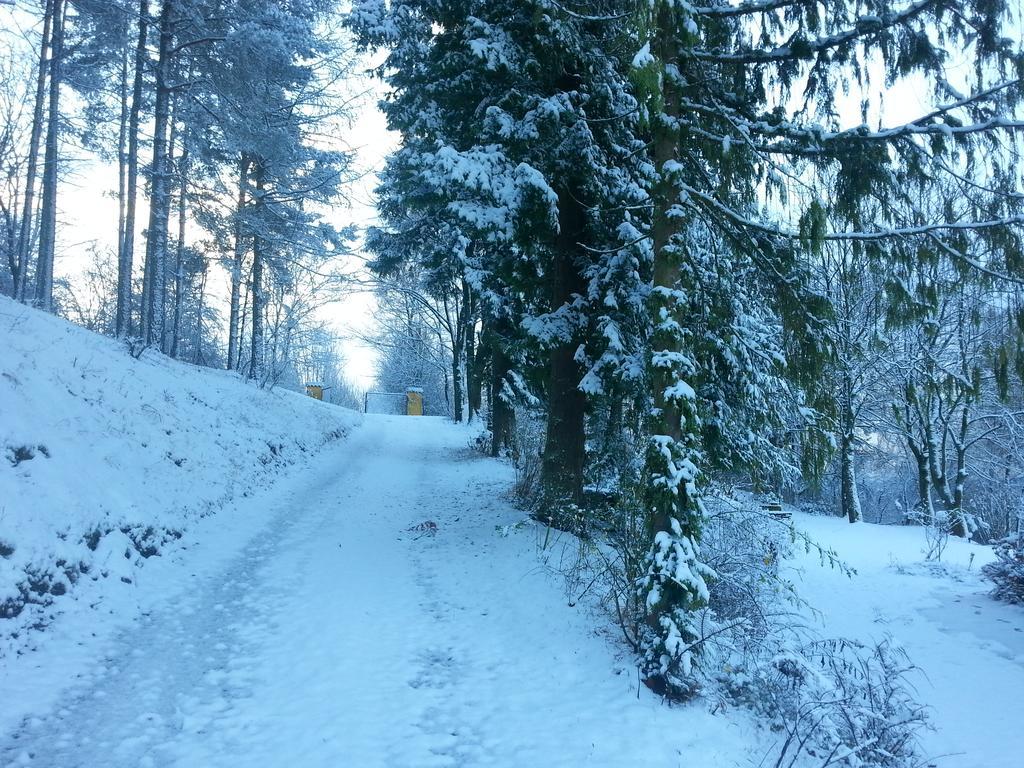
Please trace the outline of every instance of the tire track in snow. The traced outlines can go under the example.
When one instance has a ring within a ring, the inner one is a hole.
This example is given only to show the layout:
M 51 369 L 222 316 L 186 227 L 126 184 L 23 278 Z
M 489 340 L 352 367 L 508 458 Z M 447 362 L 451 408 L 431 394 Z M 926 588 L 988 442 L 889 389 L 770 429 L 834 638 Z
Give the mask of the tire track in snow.
M 295 557 L 292 578 L 269 583 L 261 575 L 269 563 L 311 537 L 324 526 L 327 513 L 296 515 L 297 510 L 310 509 L 339 477 L 321 473 L 300 497 L 292 493 L 287 507 L 279 511 L 262 531 L 250 540 L 223 570 L 183 594 L 180 603 L 144 614 L 135 627 L 118 636 L 110 653 L 98 662 L 95 670 L 68 686 L 64 705 L 54 712 L 29 718 L 0 747 L 0 765 L 26 765 L 53 768 L 114 768 L 118 765 L 145 768 L 175 764 L 179 760 L 177 742 L 216 733 L 235 705 L 253 694 L 252 662 L 262 636 L 278 627 L 275 607 L 287 599 L 301 580 L 306 563 Z M 220 733 L 218 739 L 244 741 L 249 735 L 244 727 Z
M 568 607 L 560 588 L 538 567 L 534 527 L 518 527 L 524 516 L 500 498 L 510 481 L 508 468 L 466 450 L 468 433 L 439 421 L 373 418 L 330 455 L 339 466 L 310 469 L 304 489 L 281 498 L 279 514 L 215 576 L 198 580 L 176 605 L 157 609 L 120 636 L 100 673 L 78 680 L 64 697 L 64 708 L 25 722 L 14 738 L 0 741 L 0 763 L 51 768 L 454 768 L 477 766 L 568 768 L 672 768 L 700 763 L 725 768 L 748 763 L 740 722 L 691 709 L 684 720 L 651 697 L 637 699 L 630 661 L 619 662 L 588 616 Z M 419 539 L 407 529 L 429 519 L 438 523 L 438 535 Z

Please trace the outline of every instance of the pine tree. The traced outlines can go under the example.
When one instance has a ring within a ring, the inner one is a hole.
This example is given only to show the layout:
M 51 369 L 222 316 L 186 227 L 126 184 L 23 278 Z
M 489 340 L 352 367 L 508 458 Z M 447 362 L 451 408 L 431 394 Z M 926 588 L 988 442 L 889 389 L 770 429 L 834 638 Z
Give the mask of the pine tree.
M 319 149 L 311 133 L 334 107 L 325 102 L 315 63 L 328 54 L 327 41 L 316 34 L 316 24 L 330 3 L 305 3 L 286 8 L 269 0 L 238 7 L 217 49 L 217 62 L 209 69 L 215 97 L 208 109 L 219 116 L 223 155 L 235 157 L 240 171 L 236 222 L 238 262 L 244 249 L 239 240 L 248 238 L 253 256 L 251 279 L 251 338 L 247 376 L 264 384 L 269 380 L 264 365 L 264 319 L 271 281 L 289 281 L 291 272 L 307 259 L 323 261 L 342 247 L 342 235 L 324 223 L 319 205 L 330 201 L 350 174 L 351 156 L 345 152 Z M 238 299 L 233 281 L 231 314 L 235 316 Z M 239 350 L 238 333 L 232 326 L 233 350 Z
M 654 399 L 648 467 L 652 547 L 645 582 L 648 633 L 643 642 L 649 685 L 670 695 L 686 696 L 696 688 L 692 664 L 700 643 L 693 621 L 707 601 L 707 572 L 699 560 L 700 515 L 697 483 L 701 473 L 744 446 L 715 428 L 715 403 L 700 396 L 701 380 L 724 378 L 692 332 L 687 308 L 697 287 L 713 296 L 729 282 L 699 280 L 706 257 L 705 243 L 725 242 L 767 290 L 763 299 L 779 319 L 790 364 L 785 376 L 795 384 L 806 384 L 831 350 L 817 320 L 827 308 L 807 287 L 805 254 L 823 240 L 871 241 L 880 251 L 909 237 L 935 239 L 956 251 L 944 235 L 959 228 L 999 231 L 1020 218 L 1012 194 L 995 198 L 995 217 L 973 223 L 923 219 L 910 226 L 890 220 L 871 222 L 858 215 L 865 199 L 875 199 L 890 216 L 888 201 L 903 199 L 909 183 L 941 169 L 944 151 L 956 160 L 968 156 L 977 136 L 1017 124 L 995 116 L 1010 113 L 1020 94 L 1019 55 L 999 30 L 1006 8 L 1003 3 L 969 2 L 952 14 L 943 2 L 910 2 L 895 8 L 883 2 L 840 2 L 823 9 L 815 2 L 784 0 L 780 2 L 718 3 L 699 8 L 667 1 L 644 4 L 637 17 L 636 79 L 651 131 L 655 167 L 651 320 L 654 331 L 649 367 Z M 936 96 L 952 98 L 916 121 L 885 130 L 841 127 L 833 99 L 850 77 L 869 82 L 870 62 L 878 61 L 890 79 L 918 72 L 933 82 Z M 943 77 L 944 47 L 967 45 L 982 62 L 965 97 Z M 801 193 L 801 174 L 835 173 L 834 193 L 827 207 Z M 825 209 L 865 227 L 828 233 L 820 224 Z M 750 375 L 771 377 L 772 355 L 754 362 Z M 805 214 L 799 228 L 785 210 L 795 202 Z M 711 238 L 695 238 L 694 231 L 707 227 Z
M 492 352 L 492 360 L 510 361 L 509 348 L 527 347 L 526 369 L 504 376 L 518 384 L 529 381 L 546 403 L 548 422 L 542 477 L 541 516 L 563 527 L 575 527 L 572 509 L 581 502 L 584 478 L 587 393 L 580 385 L 588 373 L 585 348 L 598 314 L 609 315 L 608 307 L 594 307 L 591 281 L 601 270 L 602 255 L 618 251 L 623 202 L 635 202 L 641 156 L 629 126 L 636 102 L 628 95 L 620 61 L 604 48 L 603 28 L 549 4 L 404 2 L 391 4 L 357 3 L 350 19 L 365 45 L 387 45 L 392 52 L 386 65 L 391 94 L 383 106 L 392 127 L 402 133 L 404 145 L 389 161 L 381 193 L 387 231 L 372 236 L 370 246 L 392 260 L 415 260 L 432 270 L 446 262 L 465 275 L 479 297 L 487 340 L 501 339 L 505 348 Z M 416 237 L 427 229 L 432 238 Z

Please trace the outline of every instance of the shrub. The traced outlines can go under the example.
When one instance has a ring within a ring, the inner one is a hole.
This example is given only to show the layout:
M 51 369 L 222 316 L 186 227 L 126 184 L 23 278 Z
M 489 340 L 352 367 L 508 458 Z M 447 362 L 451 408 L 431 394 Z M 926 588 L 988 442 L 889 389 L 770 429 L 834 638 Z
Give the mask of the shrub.
M 833 766 L 855 766 L 859 768 L 914 768 L 921 763 L 916 734 L 926 725 L 925 708 L 915 700 L 908 676 L 915 669 L 904 653 L 886 640 L 869 647 L 846 639 L 815 641 L 779 655 L 746 679 L 747 695 L 756 694 L 760 709 L 785 734 L 774 755 L 774 767 L 786 768 L 798 765 Z
M 997 599 L 1012 603 L 1024 603 L 1024 533 L 1017 533 L 1000 541 L 993 549 L 998 561 L 984 565 L 982 572 L 996 584 L 991 594 Z

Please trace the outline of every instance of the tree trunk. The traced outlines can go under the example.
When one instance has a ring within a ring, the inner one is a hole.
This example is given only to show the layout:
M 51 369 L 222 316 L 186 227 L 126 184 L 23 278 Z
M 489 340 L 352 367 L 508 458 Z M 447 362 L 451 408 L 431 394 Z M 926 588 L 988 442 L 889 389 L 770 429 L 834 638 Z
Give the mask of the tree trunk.
M 208 274 L 208 265 L 203 261 L 197 297 L 196 318 L 195 344 L 193 356 L 193 363 L 203 366 L 207 365 L 203 348 L 203 342 L 205 330 L 203 321 L 205 310 L 205 297 L 206 285 Z
M 575 358 L 579 340 L 573 335 L 570 339 L 559 340 L 549 352 L 549 371 L 547 389 L 547 427 L 541 471 L 541 488 L 542 496 L 539 515 L 548 524 L 568 530 L 578 529 L 579 521 L 571 508 L 581 505 L 585 460 L 585 422 L 586 398 L 579 385 L 584 372 Z M 570 304 L 574 296 L 585 292 L 585 281 L 580 272 L 577 260 L 585 231 L 585 211 L 573 189 L 559 194 L 559 230 L 554 249 L 554 261 L 549 279 L 551 287 L 551 307 L 555 309 Z
M 857 487 L 854 443 L 856 419 L 852 403 L 852 393 L 847 385 L 843 394 L 844 400 L 843 415 L 840 433 L 840 466 L 841 510 L 851 524 L 862 520 L 862 512 Z
M 490 456 L 496 457 L 511 446 L 514 427 L 514 410 L 506 384 L 506 378 L 511 368 L 510 360 L 506 351 L 507 340 L 503 332 L 507 330 L 506 323 L 499 320 L 486 323 L 483 336 L 490 359 L 490 379 L 489 388 L 491 441 Z
M 234 251 L 231 264 L 230 274 L 231 286 L 227 369 L 232 370 L 239 368 L 240 358 L 240 329 L 242 313 L 240 303 L 243 262 L 246 250 L 242 224 L 242 220 L 247 202 L 247 191 L 250 160 L 244 155 L 239 160 L 239 177 L 234 226 Z
M 450 385 L 449 372 L 444 370 L 444 392 L 446 405 L 450 417 L 454 417 L 454 411 L 452 407 Z
M 116 299 L 117 303 L 114 314 L 114 325 L 115 335 L 120 336 L 121 332 L 118 323 L 120 304 L 120 270 L 124 259 L 125 205 L 127 181 L 127 135 L 130 104 L 129 97 L 129 52 L 127 46 L 119 52 L 121 63 L 119 77 L 119 108 L 117 151 L 118 175 L 118 220 L 117 241 L 118 287 Z
M 935 518 L 931 493 L 931 483 L 927 456 L 925 450 L 919 447 L 912 438 L 908 438 L 907 444 L 915 460 L 917 471 L 918 505 L 918 513 L 924 523 L 929 524 L 933 523 Z
M 466 302 L 462 300 L 457 303 L 454 323 L 455 327 L 452 341 L 452 376 L 453 406 L 452 419 L 457 423 L 461 423 L 463 419 L 464 385 L 463 374 L 463 366 L 465 346 L 465 314 L 467 310 Z
M 841 470 L 841 508 L 843 513 L 848 519 L 850 523 L 856 523 L 862 519 L 862 514 L 856 482 L 856 472 L 853 436 L 845 431 L 841 436 L 840 458 Z
M 480 411 L 482 398 L 482 390 L 480 364 L 478 360 L 479 354 L 476 341 L 477 307 L 477 300 L 475 294 L 464 281 L 464 305 L 469 308 L 466 315 L 464 338 L 465 338 L 465 361 L 468 415 L 468 420 L 471 424 L 478 416 Z
M 66 15 L 64 0 L 53 0 L 53 16 L 50 36 L 49 97 L 41 201 L 39 246 L 34 304 L 41 309 L 48 312 L 53 310 L 53 282 L 56 236 L 56 216 L 60 119 L 60 89 L 62 78 L 64 28 Z
M 242 352 L 241 347 L 246 337 L 249 314 L 249 308 L 251 293 L 251 270 L 250 273 L 250 279 L 242 284 L 244 289 L 241 299 L 240 322 L 239 338 L 240 342 L 239 357 L 236 365 L 238 370 L 242 371 Z M 246 376 L 248 376 L 248 364 L 245 365 Z
M 25 195 L 22 210 L 17 247 L 17 269 L 14 275 L 14 293 L 16 300 L 24 302 L 27 298 L 27 275 L 32 239 L 32 225 L 35 218 L 35 190 L 38 165 L 39 147 L 42 139 L 43 115 L 45 106 L 48 63 L 48 55 L 53 14 L 54 0 L 46 0 L 44 8 L 44 21 L 39 56 L 35 99 L 27 162 Z
M 138 37 L 135 52 L 131 107 L 128 120 L 127 139 L 125 209 L 122 241 L 119 248 L 117 305 L 115 329 L 118 336 L 132 334 L 132 279 L 134 257 L 138 175 L 139 129 L 146 59 L 146 45 L 148 29 L 149 0 L 140 0 Z
M 472 328 L 467 327 L 464 347 L 467 409 L 467 423 L 472 424 L 476 417 L 478 408 L 474 399 L 474 389 L 479 387 L 476 378 L 475 364 L 476 350 L 474 345 L 473 332 Z
M 261 383 L 263 375 L 264 349 L 263 317 L 265 302 L 263 279 L 265 256 L 265 240 L 258 232 L 253 239 L 253 260 L 251 298 L 252 303 L 250 364 L 248 377 Z M 263 206 L 264 176 L 262 166 L 258 162 L 254 168 L 255 188 L 255 198 L 258 206 Z
M 157 345 L 165 352 L 166 271 L 168 232 L 171 205 L 169 171 L 169 139 L 171 88 L 171 61 L 173 44 L 175 0 L 164 0 L 160 18 L 160 37 L 156 76 L 156 94 L 154 110 L 153 158 L 151 169 L 150 213 L 147 239 L 145 272 L 149 282 L 144 288 L 143 336 L 147 343 Z
M 952 502 L 950 512 L 950 532 L 955 536 L 966 539 L 970 533 L 964 508 L 964 491 L 968 472 L 966 460 L 967 456 L 968 435 L 970 428 L 970 410 L 972 402 L 971 396 L 967 396 L 961 414 L 961 422 L 956 440 L 956 471 Z
M 170 357 L 177 359 L 178 355 L 181 324 L 181 318 L 183 295 L 187 197 L 188 151 L 187 138 L 179 162 L 179 171 L 180 182 L 178 202 L 178 230 L 176 246 L 175 272 L 173 302 L 173 319 L 171 337 Z
M 654 211 L 652 242 L 654 259 L 650 314 L 653 329 L 648 369 L 652 392 L 646 465 L 645 507 L 650 545 L 643 584 L 645 619 L 641 632 L 642 674 L 649 689 L 669 698 L 689 698 L 697 691 L 692 671 L 699 648 L 691 623 L 692 614 L 707 604 L 710 570 L 699 561 L 700 511 L 696 496 L 700 441 L 694 388 L 685 381 L 693 372 L 687 366 L 680 326 L 685 323 L 685 291 L 681 293 L 683 244 L 686 221 L 679 212 L 678 148 L 682 138 L 677 129 L 684 78 L 675 68 L 683 61 L 677 35 L 683 24 L 677 5 L 664 1 L 657 4 L 652 52 L 663 65 L 661 114 L 652 120 L 654 166 L 659 178 L 653 194 Z

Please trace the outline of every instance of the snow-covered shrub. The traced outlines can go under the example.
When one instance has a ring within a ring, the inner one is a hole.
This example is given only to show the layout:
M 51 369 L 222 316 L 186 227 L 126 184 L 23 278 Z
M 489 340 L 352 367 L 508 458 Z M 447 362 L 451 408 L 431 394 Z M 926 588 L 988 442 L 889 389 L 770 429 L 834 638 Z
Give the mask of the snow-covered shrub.
M 780 576 L 779 562 L 789 554 L 796 539 L 790 526 L 747 504 L 709 494 L 706 501 L 701 548 L 702 560 L 717 573 L 711 584 L 709 606 L 693 616 L 694 633 L 706 659 L 707 675 L 714 679 L 716 670 L 728 665 L 743 666 L 746 659 L 762 654 L 761 646 L 779 626 L 795 621 L 792 608 L 799 602 L 790 584 Z M 602 607 L 621 630 L 628 643 L 636 649 L 644 613 L 644 594 L 636 587 L 645 572 L 649 544 L 640 489 L 632 483 L 619 488 L 616 499 L 599 527 L 589 526 L 590 538 L 568 555 L 563 554 L 559 568 L 574 599 L 598 582 L 603 589 Z
M 886 640 L 870 647 L 846 639 L 818 640 L 780 653 L 765 665 L 742 677 L 743 691 L 749 702 L 778 728 L 782 736 L 771 763 L 779 768 L 791 768 L 798 765 L 845 766 L 852 768 L 914 768 L 921 764 L 917 735 L 927 722 L 925 709 L 915 698 L 908 677 L 915 669 L 904 652 Z
M 995 598 L 1013 603 L 1024 603 L 1024 533 L 1017 533 L 1000 541 L 993 549 L 998 561 L 985 565 L 981 571 L 996 584 L 992 594 Z
M 515 479 L 514 492 L 517 499 L 525 506 L 532 506 L 540 494 L 540 481 L 545 424 L 539 412 L 525 408 L 516 408 L 514 424 L 512 456 L 515 468 Z
M 916 734 L 925 722 L 923 708 L 916 702 L 907 678 L 913 667 L 904 653 L 887 642 L 869 648 L 845 639 L 819 640 L 801 619 L 807 608 L 779 566 L 797 546 L 818 554 L 823 565 L 853 573 L 831 550 L 825 549 L 788 524 L 760 511 L 752 499 L 737 499 L 723 494 L 708 499 L 701 547 L 704 561 L 716 571 L 709 607 L 698 623 L 706 691 L 726 704 L 734 703 L 754 710 L 782 735 L 769 764 L 781 768 L 796 766 L 845 766 L 860 768 L 906 768 L 917 765 Z
M 492 436 L 491 430 L 482 422 L 476 422 L 476 428 L 471 434 L 469 441 L 469 445 L 470 449 L 484 455 L 490 455 Z
M 706 507 L 701 546 L 703 561 L 717 573 L 710 592 L 709 607 L 722 627 L 735 626 L 735 631 L 716 630 L 723 641 L 731 641 L 730 636 L 743 647 L 761 642 L 784 616 L 791 616 L 793 606 L 797 601 L 791 585 L 779 577 L 779 561 L 790 555 L 794 541 L 790 526 L 761 511 L 727 498 L 719 497 L 708 500 Z

